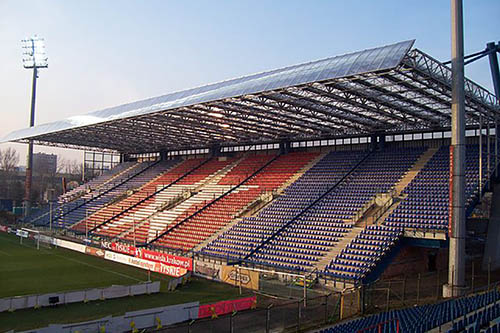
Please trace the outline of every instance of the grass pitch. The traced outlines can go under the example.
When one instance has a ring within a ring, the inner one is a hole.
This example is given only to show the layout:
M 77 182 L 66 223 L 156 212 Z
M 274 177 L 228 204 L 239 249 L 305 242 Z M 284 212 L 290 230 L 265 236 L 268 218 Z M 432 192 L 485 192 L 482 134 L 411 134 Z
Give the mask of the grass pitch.
M 23 239 L 23 245 L 19 245 L 19 237 L 12 235 L 0 233 L 0 298 L 33 294 L 40 294 L 61 291 L 79 290 L 98 287 L 105 287 L 113 285 L 127 285 L 134 284 L 147 280 L 147 272 L 131 267 L 61 248 L 44 249 L 36 250 L 34 241 Z
M 19 245 L 19 237 L 0 232 L 0 298 L 7 297 L 63 291 L 78 290 L 115 285 L 128 285 L 147 280 L 147 272 L 139 269 L 61 248 L 43 249 L 37 250 L 33 241 L 23 239 L 23 245 Z M 109 315 L 121 315 L 125 312 L 194 301 L 205 303 L 215 302 L 219 300 L 239 298 L 238 289 L 228 285 L 195 278 L 188 284 L 171 293 L 166 290 L 169 277 L 151 272 L 151 281 L 161 280 L 161 291 L 157 294 L 128 297 L 111 300 L 80 303 L 35 309 L 18 310 L 12 313 L 6 312 L 0 313 L 0 332 L 12 329 L 23 330 L 46 326 L 51 323 L 70 323 L 96 319 Z

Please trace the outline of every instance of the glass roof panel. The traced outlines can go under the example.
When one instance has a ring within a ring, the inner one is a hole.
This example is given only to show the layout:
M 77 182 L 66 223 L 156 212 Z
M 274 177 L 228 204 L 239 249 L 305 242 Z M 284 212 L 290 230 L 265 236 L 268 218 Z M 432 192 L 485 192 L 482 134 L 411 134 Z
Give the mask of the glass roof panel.
M 359 52 L 337 56 L 316 61 L 246 76 L 160 96 L 105 109 L 47 124 L 38 125 L 34 127 L 15 131 L 2 138 L 1 142 L 6 142 L 30 138 L 45 134 L 96 124 L 103 122 L 163 111 L 175 108 L 232 97 L 263 92 L 269 89 L 274 89 L 309 83 L 319 80 L 327 80 L 375 70 L 382 68 L 392 68 L 398 66 L 404 56 L 413 45 L 414 41 L 410 40 Z M 384 59 L 380 59 L 378 55 L 386 55 Z

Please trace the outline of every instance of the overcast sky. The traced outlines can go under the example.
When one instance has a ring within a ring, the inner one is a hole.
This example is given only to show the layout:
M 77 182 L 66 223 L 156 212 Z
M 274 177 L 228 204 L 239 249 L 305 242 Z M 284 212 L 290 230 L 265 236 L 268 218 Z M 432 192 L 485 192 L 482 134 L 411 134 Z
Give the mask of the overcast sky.
M 442 61 L 450 59 L 450 0 L 306 1 L 159 1 L 45 0 L 41 1 L 0 0 L 0 138 L 11 132 L 28 126 L 31 91 L 31 71 L 22 68 L 20 39 L 37 34 L 45 39 L 50 68 L 41 70 L 38 86 L 36 125 L 166 93 L 252 73 L 410 39 L 416 39 L 416 47 Z M 465 0 L 464 8 L 465 54 L 484 49 L 486 42 L 500 40 L 500 0 Z M 489 90 L 493 91 L 487 59 L 466 67 L 466 75 Z M 81 160 L 83 152 L 36 147 L 34 151 L 55 152 L 68 158 Z M 25 163 L 26 145 L 12 144 L 21 153 L 21 164 Z M 3 144 L 0 149 L 10 146 Z

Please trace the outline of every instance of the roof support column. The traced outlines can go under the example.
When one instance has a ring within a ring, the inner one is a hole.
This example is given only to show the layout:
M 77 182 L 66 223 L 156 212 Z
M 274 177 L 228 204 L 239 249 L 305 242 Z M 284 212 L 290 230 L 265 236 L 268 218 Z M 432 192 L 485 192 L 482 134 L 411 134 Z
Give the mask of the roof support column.
M 371 143 L 370 146 L 370 150 L 373 151 L 377 150 L 377 143 L 378 145 L 377 141 L 378 135 L 376 134 L 372 134 L 370 138 Z
M 487 43 L 487 49 L 490 51 L 489 56 L 490 67 L 495 93 L 498 103 L 500 103 L 500 70 L 497 56 L 497 52 L 500 52 L 500 42 L 496 46 L 494 42 L 489 42 L 491 43 Z M 499 136 L 497 131 L 498 127 L 498 115 L 499 114 L 495 113 L 494 122 L 495 120 L 495 137 L 494 135 L 495 140 L 494 145 L 495 143 L 495 163 L 494 161 L 495 178 L 498 179 L 498 144 Z
M 487 127 L 487 172 L 486 176 L 488 181 L 490 182 L 488 186 L 489 189 L 491 189 L 491 173 L 492 175 L 491 168 L 491 132 L 490 134 L 491 129 L 490 125 L 490 121 L 488 118 Z
M 281 141 L 280 144 L 280 149 L 279 154 L 281 155 L 289 153 L 291 149 L 291 145 L 290 141 Z
M 450 152 L 450 169 L 451 175 L 450 179 L 449 244 L 449 259 L 448 282 L 443 288 L 443 297 L 455 297 L 464 294 L 466 290 L 465 279 L 465 162 L 465 115 L 464 92 L 464 60 L 463 37 L 463 5 L 462 0 L 451 0 L 452 62 L 452 103 L 451 107 L 452 115 L 452 132 Z
M 221 151 L 220 147 L 221 148 L 219 144 L 215 144 L 211 146 L 211 157 L 216 157 L 220 156 Z
M 494 135 L 495 143 L 494 141 L 495 147 L 495 162 L 494 166 L 495 174 L 495 180 L 498 180 L 498 165 L 499 161 L 498 156 L 498 143 L 499 139 L 498 132 L 498 117 L 499 116 L 495 115 L 495 137 Z
M 482 135 L 482 116 L 483 115 L 479 114 L 479 171 L 479 177 L 478 190 L 480 197 L 482 192 L 483 174 L 482 169 L 483 162 L 482 155 L 483 157 L 482 148 L 482 140 L 483 142 Z
M 161 150 L 160 153 L 160 160 L 164 161 L 168 159 L 168 151 L 166 150 Z
M 384 150 L 385 146 L 386 138 L 384 133 L 382 133 L 378 135 L 379 140 L 378 145 L 380 150 Z

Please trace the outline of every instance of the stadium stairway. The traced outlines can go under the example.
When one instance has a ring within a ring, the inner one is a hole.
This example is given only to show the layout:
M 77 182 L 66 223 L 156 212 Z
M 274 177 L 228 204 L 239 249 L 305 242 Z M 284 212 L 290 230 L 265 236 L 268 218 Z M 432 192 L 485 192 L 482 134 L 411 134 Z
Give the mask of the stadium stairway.
M 295 223 L 299 217 L 333 190 L 370 155 L 367 151 L 337 152 L 332 151 L 312 167 L 287 188 L 284 193 L 253 217 L 245 217 L 202 249 L 201 253 L 223 257 L 228 257 L 233 260 L 247 259 L 267 243 L 280 236 L 281 232 L 286 230 L 287 226 Z M 316 249 L 321 248 L 318 240 L 304 235 L 301 240 L 302 244 L 295 245 L 295 250 L 305 254 L 313 253 L 312 248 Z M 278 267 L 291 268 L 292 264 L 296 267 L 297 259 L 292 263 L 287 259 L 286 261 L 273 257 L 273 263 L 269 263 Z
M 402 192 L 406 196 L 385 220 L 384 224 L 407 229 L 432 232 L 442 232 L 447 230 L 449 202 L 449 146 L 441 146 Z M 479 150 L 478 145 L 467 145 L 466 152 L 465 179 L 466 215 L 469 215 L 480 197 L 479 188 L 484 189 L 487 176 L 483 177 L 483 184 L 479 185 Z M 486 167 L 483 162 L 483 174 L 487 175 Z M 487 156 L 487 152 L 483 151 L 483 156 Z
M 367 204 L 369 206 L 365 209 L 360 211 L 359 215 L 352 222 L 359 226 L 367 226 L 375 223 L 378 221 L 384 221 L 383 217 L 388 216 L 388 212 L 394 210 L 403 199 L 402 193 L 409 183 L 414 179 L 429 160 L 437 151 L 437 148 L 428 148 L 418 159 L 414 164 L 395 185 L 393 189 L 387 193 L 378 194 L 372 201 Z
M 407 186 L 418 174 L 427 163 L 438 150 L 438 148 L 428 148 L 420 157 L 409 171 L 405 175 L 395 186 L 395 196 L 399 196 Z
M 141 163 L 137 162 L 125 162 L 120 164 L 113 169 L 109 173 L 105 173 L 61 195 L 58 199 L 59 204 L 63 204 L 74 200 L 81 197 L 87 197 L 89 200 L 97 190 L 98 194 L 102 188 L 106 191 L 108 185 L 122 176 L 128 174 L 132 174 L 136 171 L 140 170 Z
M 329 251 L 327 255 L 320 260 L 315 267 L 320 271 L 323 271 L 334 262 L 338 262 L 343 253 L 350 247 L 355 247 L 354 244 L 359 241 L 362 233 L 371 225 L 379 221 L 384 221 L 384 218 L 390 214 L 398 205 L 400 201 L 399 197 L 408 184 L 413 180 L 420 171 L 437 151 L 437 148 L 429 148 L 423 152 L 413 165 L 395 185 L 393 193 L 387 193 L 388 199 L 384 204 L 377 205 L 374 199 L 372 209 L 366 210 L 367 213 L 362 215 L 357 221 L 353 221 L 357 226 L 350 231 L 339 243 Z M 369 245 L 365 254 L 362 249 L 357 249 L 356 253 L 362 256 L 366 254 L 367 259 L 370 258 L 371 262 L 378 262 L 384 254 L 389 252 L 391 248 L 386 248 L 382 251 L 372 251 L 374 248 L 377 249 L 375 240 Z M 330 272 L 342 273 L 343 270 L 329 269 Z M 362 273 L 367 276 L 371 271 L 367 269 Z M 394 242 L 389 242 L 383 246 L 394 245 Z M 371 258 L 374 254 L 381 256 L 377 258 Z M 347 265 L 339 265 L 344 269 Z M 382 202 L 387 199 L 383 198 Z
M 180 228 L 186 223 L 188 225 L 187 232 L 180 231 L 185 236 L 176 237 L 175 234 L 172 243 L 176 246 L 182 241 L 178 238 L 188 238 L 189 230 L 192 230 L 193 234 L 197 234 L 195 243 L 188 246 L 193 247 L 204 240 L 199 238 L 201 230 L 195 226 L 193 230 L 191 224 L 194 224 L 190 220 L 207 211 L 214 205 L 217 211 L 218 202 L 222 202 L 227 195 L 236 194 L 241 190 L 249 189 L 244 184 L 260 172 L 279 158 L 279 154 L 274 156 L 262 156 L 256 160 L 252 161 L 249 168 L 249 164 L 245 158 L 239 163 L 237 168 L 234 169 L 232 173 L 228 173 L 217 182 L 217 186 L 221 186 L 226 189 L 223 193 L 209 201 L 201 208 L 196 207 L 188 212 L 185 217 L 179 217 L 172 223 L 170 223 L 170 227 L 149 241 L 150 244 L 156 242 L 165 244 L 164 238 L 175 229 Z M 208 225 L 202 228 L 206 234 L 210 228 L 212 235 L 223 226 L 212 218 L 212 225 L 209 229 Z M 237 185 L 230 185 L 236 181 Z M 245 178 L 241 180 L 243 173 Z M 246 174 L 252 170 L 250 175 Z M 183 243 L 180 247 L 184 248 Z M 207 235 L 205 239 L 211 236 Z
M 300 170 L 284 183 L 277 189 L 276 188 L 276 193 L 279 195 L 283 193 L 287 187 L 294 183 L 296 181 L 321 160 L 331 151 L 327 150 L 321 153 L 308 163 Z
M 55 206 L 52 211 L 52 220 L 54 226 L 61 227 L 67 227 L 72 225 L 85 218 L 86 210 L 93 212 L 112 201 L 123 192 L 139 186 L 149 179 L 149 174 L 158 167 L 157 162 L 151 163 L 146 162 L 142 163 L 135 163 L 132 167 L 126 168 L 114 177 L 112 182 L 108 182 L 100 187 L 99 191 L 94 191 L 70 202 L 61 203 Z M 36 225 L 48 225 L 50 222 L 50 211 L 48 211 L 41 218 L 37 219 Z
M 128 229 L 117 235 L 116 238 L 120 238 L 128 240 L 133 240 L 135 231 L 135 237 L 138 241 L 146 243 L 159 235 L 172 223 L 180 216 L 184 215 L 193 207 L 199 207 L 219 196 L 228 190 L 230 186 L 217 186 L 217 183 L 243 160 L 240 158 L 221 169 L 198 182 L 194 183 L 189 191 L 189 195 L 183 200 L 179 200 L 176 205 L 172 205 L 169 209 L 155 211 L 150 215 L 141 218 L 138 224 L 136 220 L 135 230 Z M 169 190 L 162 193 L 164 195 L 160 202 L 165 202 L 165 197 L 172 197 L 179 192 L 175 190 L 180 187 L 185 188 L 182 184 L 178 186 L 174 185 Z M 154 204 L 159 204 L 157 199 Z
M 389 254 L 402 236 L 402 228 L 385 223 L 386 218 L 390 216 L 392 213 L 409 195 L 405 192 L 408 186 L 420 173 L 437 152 L 440 152 L 439 160 L 443 160 L 446 155 L 447 147 L 442 147 L 439 149 L 429 149 L 424 153 L 409 171 L 398 183 L 395 187 L 395 197 L 393 203 L 387 208 L 381 207 L 380 214 L 375 214 L 378 218 L 373 220 L 374 222 L 381 221 L 383 225 L 379 226 L 370 226 L 370 223 L 366 223 L 367 227 L 339 252 L 332 262 L 325 267 L 325 271 L 334 276 L 339 276 L 342 280 L 346 279 L 363 280 L 367 278 L 373 279 L 375 272 L 381 273 L 377 266 L 384 264 L 387 260 L 382 258 Z M 473 164 L 474 146 L 471 146 L 472 155 L 469 151 L 468 168 L 469 187 L 473 186 L 474 172 Z M 446 176 L 446 165 L 443 169 L 444 176 Z
M 155 240 L 155 245 L 166 246 L 172 248 L 181 248 L 185 250 L 189 250 L 197 246 L 229 223 L 251 202 L 264 193 L 273 192 L 311 161 L 319 153 L 291 153 L 275 156 L 271 159 L 248 161 L 254 163 L 254 167 L 248 168 L 244 162 L 240 167 L 241 169 L 234 174 L 223 179 L 219 184 L 234 183 L 241 179 L 243 175 L 248 176 L 218 198 L 170 228 Z
M 256 215 L 264 208 L 269 204 L 271 204 L 273 200 L 279 196 L 279 194 L 284 192 L 286 188 L 292 184 L 298 179 L 302 176 L 317 163 L 327 155 L 330 151 L 324 151 L 317 156 L 308 163 L 301 169 L 279 187 L 275 190 L 277 196 L 272 195 L 268 198 L 258 198 L 255 200 L 260 200 L 263 204 L 259 206 L 257 210 L 254 210 L 250 216 Z M 243 219 L 239 218 L 235 218 L 229 223 L 221 229 L 201 243 L 196 246 L 193 250 L 196 251 L 200 251 L 210 243 L 229 230 Z M 247 206 L 250 206 L 253 202 L 252 203 Z
M 334 248 L 350 243 L 343 239 L 349 235 L 355 239 L 362 229 L 352 230 L 362 217 L 373 208 L 380 198 L 387 196 L 385 192 L 392 192 L 395 185 L 416 162 L 425 150 L 420 147 L 409 151 L 400 149 L 383 151 L 375 153 L 342 181 L 337 189 L 316 204 L 295 222 L 282 231 L 282 236 L 271 242 L 253 256 L 252 260 L 256 262 L 266 261 L 277 262 L 297 262 L 296 266 L 306 270 L 314 269 L 318 262 L 329 252 Z M 319 241 L 318 246 L 311 248 L 306 240 L 311 237 Z M 308 251 L 298 251 L 292 243 L 294 243 Z M 344 209 L 345 213 L 338 215 Z
M 172 160 L 170 161 L 156 161 L 134 174 L 125 176 L 112 187 L 102 192 L 91 200 L 67 212 L 61 216 L 60 221 L 62 224 L 71 228 L 78 230 L 75 226 L 79 226 L 80 224 L 91 216 L 111 206 L 126 197 L 130 191 L 135 191 L 153 179 L 159 174 L 163 173 L 178 162 Z
M 316 270 L 323 271 L 328 264 L 337 257 L 337 255 L 341 253 L 344 248 L 352 242 L 352 240 L 356 238 L 364 229 L 363 227 L 354 227 L 333 247 L 331 249 L 326 255 L 322 257 L 314 267 Z
M 50 214 L 56 216 L 62 207 L 70 202 L 79 198 L 84 195 L 89 191 L 93 189 L 98 189 L 122 174 L 128 172 L 133 168 L 137 167 L 138 163 L 127 162 L 117 165 L 114 169 L 109 170 L 89 181 L 59 196 L 52 206 L 52 212 L 50 212 L 50 206 L 45 207 L 36 213 L 29 216 L 23 219 L 24 222 L 33 224 L 42 225 L 46 223 L 50 217 Z
M 156 178 L 133 195 L 118 203 L 120 210 L 117 212 L 106 212 L 106 220 L 91 231 L 109 237 L 113 237 L 126 231 L 135 229 L 135 219 L 143 220 L 148 218 L 170 198 L 169 193 L 174 197 L 179 194 L 179 191 L 196 188 L 202 181 L 218 172 L 233 161 L 221 160 L 215 158 L 205 160 L 185 160 L 174 168 Z

